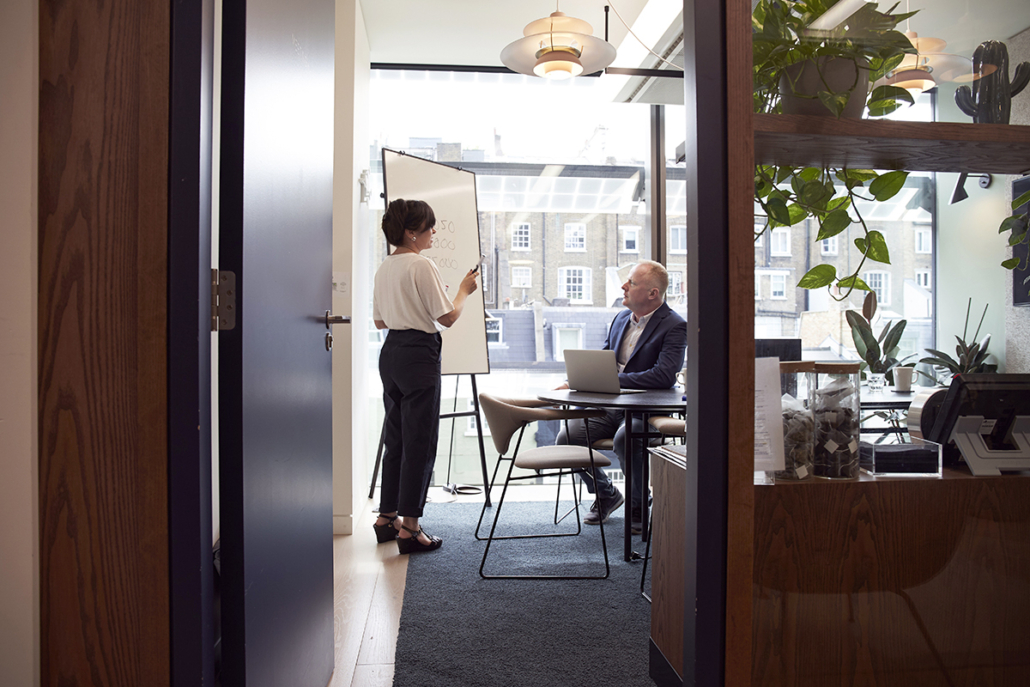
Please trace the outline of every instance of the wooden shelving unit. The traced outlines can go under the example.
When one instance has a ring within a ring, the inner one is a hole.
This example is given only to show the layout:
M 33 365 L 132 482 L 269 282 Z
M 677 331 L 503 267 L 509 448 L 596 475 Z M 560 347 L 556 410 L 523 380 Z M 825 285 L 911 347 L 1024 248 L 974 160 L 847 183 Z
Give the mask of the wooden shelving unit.
M 754 116 L 755 162 L 761 164 L 821 166 L 825 164 L 861 169 L 893 169 L 915 171 L 983 173 L 1020 175 L 1030 171 L 1030 126 L 960 123 L 932 123 L 842 119 L 816 116 L 759 114 Z

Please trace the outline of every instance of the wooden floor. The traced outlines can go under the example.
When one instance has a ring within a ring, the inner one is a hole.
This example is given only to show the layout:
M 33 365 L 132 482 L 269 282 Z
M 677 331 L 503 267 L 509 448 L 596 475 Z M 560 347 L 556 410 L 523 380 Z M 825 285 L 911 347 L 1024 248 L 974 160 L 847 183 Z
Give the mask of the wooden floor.
M 355 517 L 354 535 L 334 536 L 335 593 L 334 597 L 335 671 L 329 687 L 390 687 L 393 682 L 395 649 L 405 586 L 408 557 L 400 555 L 395 544 L 377 544 L 372 528 L 377 514 L 372 510 L 378 502 L 377 498 L 364 503 L 363 511 Z M 511 488 L 505 500 L 554 499 L 554 486 L 527 486 Z M 482 496 L 453 496 L 436 487 L 429 491 L 432 501 L 482 502 Z M 427 520 L 423 525 L 432 534 L 432 523 Z

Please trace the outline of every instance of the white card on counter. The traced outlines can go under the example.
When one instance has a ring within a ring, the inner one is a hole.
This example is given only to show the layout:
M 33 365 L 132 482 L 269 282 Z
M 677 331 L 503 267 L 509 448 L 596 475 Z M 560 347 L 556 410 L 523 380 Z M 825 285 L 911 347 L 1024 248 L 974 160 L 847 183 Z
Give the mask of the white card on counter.
M 779 358 L 755 358 L 755 472 L 784 470 L 785 465 L 779 363 Z

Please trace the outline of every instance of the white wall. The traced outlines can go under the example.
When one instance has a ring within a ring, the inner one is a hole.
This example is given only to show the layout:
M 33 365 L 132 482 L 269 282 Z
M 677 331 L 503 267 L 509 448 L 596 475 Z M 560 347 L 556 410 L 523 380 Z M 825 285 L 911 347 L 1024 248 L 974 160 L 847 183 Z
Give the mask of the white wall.
M 336 0 L 336 41 L 333 233 L 333 264 L 334 278 L 333 313 L 352 316 L 352 325 L 334 325 L 333 372 L 333 490 L 334 534 L 351 534 L 353 529 L 353 519 L 361 510 L 367 497 L 367 401 L 365 397 L 368 339 L 368 303 L 360 290 L 355 296 L 354 287 L 367 283 L 369 258 L 363 236 L 368 206 L 361 203 L 358 177 L 368 166 L 368 135 L 369 45 L 359 0 Z
M 39 631 L 36 379 L 37 233 L 38 11 L 38 0 L 6 0 L 0 4 L 0 685 L 23 687 L 39 684 Z
M 1010 212 L 1006 211 L 1009 176 L 995 175 L 989 189 L 981 189 L 976 178 L 968 178 L 965 187 L 969 198 L 953 205 L 948 204 L 959 174 L 943 173 L 937 175 L 938 242 L 936 287 L 937 291 L 937 348 L 955 357 L 956 335 L 962 336 L 968 300 L 972 296 L 968 339 L 972 338 L 985 305 L 990 304 L 979 336 L 991 335 L 990 349 L 1001 371 L 1005 371 L 1006 351 L 1006 290 L 1012 274 L 999 265 L 1007 256 L 1006 239 L 998 234 L 998 225 Z M 954 84 L 941 84 L 939 88 L 938 105 L 941 112 L 940 121 L 971 122 L 969 118 L 960 112 L 954 102 Z

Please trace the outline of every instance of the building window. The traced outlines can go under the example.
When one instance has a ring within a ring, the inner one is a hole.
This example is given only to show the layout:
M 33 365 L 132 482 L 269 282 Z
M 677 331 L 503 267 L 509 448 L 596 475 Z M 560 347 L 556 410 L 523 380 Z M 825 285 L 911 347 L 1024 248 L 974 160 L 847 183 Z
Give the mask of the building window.
M 487 342 L 499 344 L 503 342 L 502 333 L 503 335 L 503 319 L 487 317 L 485 319 Z
M 683 294 L 683 273 L 678 271 L 668 272 L 669 278 L 668 297 L 677 297 Z
M 584 267 L 563 267 L 558 270 L 558 281 L 559 297 L 569 299 L 570 304 L 592 304 L 591 279 L 591 269 Z
M 773 299 L 784 300 L 787 298 L 786 291 L 786 279 L 787 275 L 783 274 L 771 274 L 770 277 L 771 289 L 771 293 L 770 297 Z
M 932 253 L 932 239 L 931 230 L 928 228 L 917 228 L 915 231 L 915 252 L 918 253 L 927 254 Z
M 557 323 L 553 325 L 553 352 L 555 361 L 564 362 L 564 351 L 568 349 L 583 349 L 583 339 L 584 325 L 577 323 L 573 324 Z
M 512 237 L 512 251 L 530 251 L 530 224 L 525 223 L 523 224 L 514 225 Z
M 931 271 L 927 270 L 918 270 L 915 274 L 917 285 L 928 290 L 931 290 Z
M 771 239 L 771 256 L 791 256 L 791 236 L 789 227 L 779 227 L 772 230 Z
M 823 240 L 821 243 L 821 255 L 838 255 L 838 236 L 834 236 Z
M 622 252 L 631 253 L 639 253 L 639 227 L 623 227 L 623 241 Z
M 885 271 L 868 271 L 863 276 L 864 280 L 871 290 L 876 293 L 878 306 L 889 306 L 891 297 L 890 282 L 890 274 Z
M 477 416 L 473 414 L 474 415 L 467 416 L 467 425 L 464 434 L 466 436 L 473 437 L 478 436 L 477 427 Z M 491 435 L 489 427 L 483 416 L 483 436 L 486 437 Z M 467 399 L 467 411 L 475 411 L 475 405 L 472 399 Z
M 687 245 L 686 226 L 682 225 L 672 225 L 670 228 L 670 235 L 669 252 L 675 254 L 685 254 L 687 251 Z
M 756 272 L 754 276 L 755 294 L 755 300 L 761 300 L 761 275 Z
M 585 252 L 586 225 L 581 223 L 566 223 L 564 228 L 565 242 L 565 252 Z
M 754 244 L 756 248 L 763 246 L 763 240 L 766 223 L 766 218 L 763 216 L 756 216 L 754 219 L 754 231 L 755 237 Z
M 527 266 L 513 266 L 511 269 L 511 284 L 512 288 L 530 288 L 532 280 L 532 268 Z

